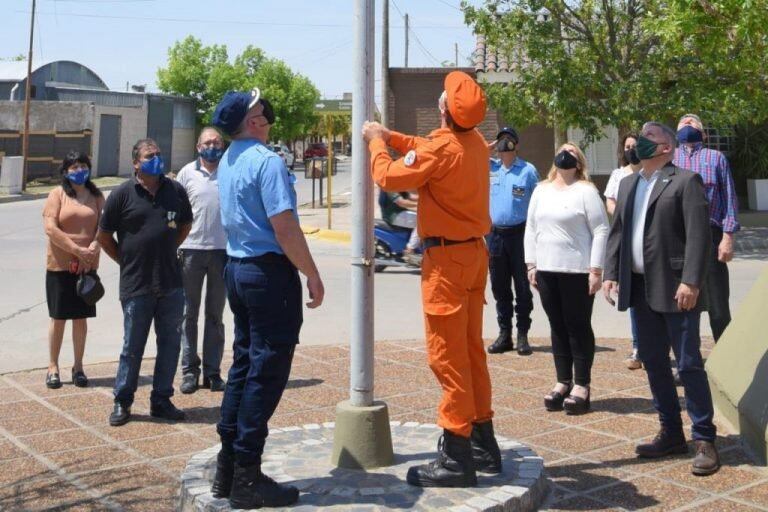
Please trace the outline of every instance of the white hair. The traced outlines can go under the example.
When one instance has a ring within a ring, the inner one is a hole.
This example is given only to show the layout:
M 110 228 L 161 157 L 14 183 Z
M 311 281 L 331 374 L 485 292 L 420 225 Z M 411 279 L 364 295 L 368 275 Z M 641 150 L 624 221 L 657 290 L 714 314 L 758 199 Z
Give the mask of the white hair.
M 438 107 L 441 113 L 445 113 L 447 109 L 447 95 L 446 91 L 443 91 L 438 101 Z

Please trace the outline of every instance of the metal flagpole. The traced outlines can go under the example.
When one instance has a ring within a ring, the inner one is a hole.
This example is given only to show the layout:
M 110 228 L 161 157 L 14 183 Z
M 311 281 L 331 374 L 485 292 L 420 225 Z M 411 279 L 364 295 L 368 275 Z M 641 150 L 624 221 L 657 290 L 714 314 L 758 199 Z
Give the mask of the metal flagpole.
M 354 54 L 354 85 L 352 113 L 352 208 L 351 331 L 351 405 L 363 407 L 371 405 L 373 401 L 373 187 L 370 171 L 370 156 L 361 133 L 361 127 L 366 120 L 373 120 L 374 76 L 374 0 L 355 0 L 355 37 L 357 42 Z
M 342 468 L 369 468 L 389 465 L 394 461 L 387 405 L 380 401 L 374 401 L 373 294 L 374 245 L 373 240 L 373 187 L 368 149 L 361 132 L 363 122 L 374 119 L 374 29 L 375 25 L 374 0 L 354 0 L 354 32 L 356 41 L 353 60 L 354 76 L 352 119 L 352 209 L 351 286 L 350 400 L 337 404 L 332 462 Z

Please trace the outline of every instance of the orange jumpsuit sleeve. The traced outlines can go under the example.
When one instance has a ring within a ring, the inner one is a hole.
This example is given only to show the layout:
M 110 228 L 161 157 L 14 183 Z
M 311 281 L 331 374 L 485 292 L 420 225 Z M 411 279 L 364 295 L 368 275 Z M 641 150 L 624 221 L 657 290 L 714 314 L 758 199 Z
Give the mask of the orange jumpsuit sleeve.
M 413 150 L 422 145 L 430 142 L 430 139 L 414 136 L 407 135 L 391 130 L 388 145 L 400 153 L 404 154 L 411 150 Z
M 371 154 L 371 170 L 374 182 L 382 189 L 386 191 L 396 191 L 416 189 L 422 186 L 437 172 L 445 165 L 445 158 L 440 157 L 441 149 L 449 141 L 427 141 L 411 151 L 415 151 L 415 159 L 409 166 L 405 162 L 405 157 L 393 161 L 387 149 L 387 145 L 382 138 L 377 138 L 370 141 L 369 146 Z

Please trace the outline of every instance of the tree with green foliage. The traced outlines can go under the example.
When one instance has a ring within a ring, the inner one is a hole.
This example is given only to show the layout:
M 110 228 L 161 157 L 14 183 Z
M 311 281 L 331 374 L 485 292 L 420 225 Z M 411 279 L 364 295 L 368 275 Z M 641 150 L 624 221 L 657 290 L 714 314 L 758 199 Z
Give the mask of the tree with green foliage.
M 197 120 L 199 125 L 209 124 L 215 107 L 228 90 L 247 91 L 257 86 L 273 105 L 277 120 L 271 131 L 272 139 L 290 142 L 308 133 L 317 121 L 314 110 L 320 96 L 319 92 L 309 79 L 294 72 L 282 61 L 268 58 L 261 49 L 251 46 L 247 47 L 230 62 L 225 45 L 204 46 L 199 39 L 189 36 L 170 47 L 167 66 L 158 70 L 158 85 L 161 91 L 191 98 L 196 101 L 198 111 Z
M 513 65 L 514 81 L 506 84 L 488 84 L 487 91 L 492 103 L 506 120 L 518 126 L 542 123 L 556 128 L 558 142 L 563 142 L 566 127 L 581 128 L 589 141 L 598 137 L 603 126 L 615 125 L 621 133 L 638 128 L 643 121 L 653 119 L 671 122 L 685 112 L 701 112 L 710 125 L 735 124 L 749 117 L 765 119 L 768 114 L 768 100 L 764 67 L 767 54 L 764 30 L 768 17 L 765 0 L 487 0 L 481 8 L 462 3 L 466 22 L 486 38 L 488 46 L 505 53 Z

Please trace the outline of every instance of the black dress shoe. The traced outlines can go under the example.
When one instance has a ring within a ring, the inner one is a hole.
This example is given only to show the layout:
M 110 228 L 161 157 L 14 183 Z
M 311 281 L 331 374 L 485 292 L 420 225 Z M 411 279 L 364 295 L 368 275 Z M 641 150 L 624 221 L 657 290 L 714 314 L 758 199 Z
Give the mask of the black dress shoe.
M 73 384 L 77 387 L 81 387 L 82 388 L 87 387 L 89 382 L 88 379 L 82 370 L 76 371 L 72 368 L 72 380 Z
M 481 423 L 474 423 L 470 439 L 475 468 L 477 472 L 496 474 L 501 473 L 502 469 L 502 463 L 500 449 L 495 438 L 492 420 Z
M 131 405 L 124 405 L 119 402 L 115 402 L 113 410 L 109 418 L 109 424 L 112 426 L 120 426 L 126 424 L 129 420 L 131 416 Z
M 180 421 L 185 419 L 185 415 L 184 412 L 174 406 L 168 399 L 162 401 L 150 404 L 150 415 L 153 417 L 175 421 Z
M 203 382 L 203 388 L 210 389 L 211 392 L 224 392 L 226 384 L 220 376 L 221 375 L 216 374 L 208 377 L 204 377 Z
M 182 381 L 180 388 L 181 393 L 186 394 L 190 394 L 195 393 L 198 389 L 198 378 L 196 375 L 188 374 L 183 376 Z
M 214 497 L 219 498 L 226 498 L 230 496 L 233 482 L 235 461 L 234 452 L 230 444 L 228 448 L 223 445 L 217 456 L 216 472 L 212 484 L 211 491 Z
M 46 386 L 50 389 L 57 389 L 62 387 L 62 383 L 60 378 L 59 373 L 48 373 L 46 377 Z
M 653 440 L 649 443 L 638 445 L 635 451 L 638 456 L 644 458 L 658 458 L 673 454 L 683 454 L 688 452 L 685 436 L 682 429 L 676 430 L 670 430 L 662 427 Z
M 245 466 L 235 462 L 234 469 L 234 479 L 229 499 L 231 509 L 251 509 L 265 507 L 286 507 L 298 502 L 299 492 L 296 487 L 287 485 L 279 484 L 261 472 L 260 464 Z
M 511 330 L 509 329 L 501 329 L 498 337 L 487 349 L 488 354 L 500 354 L 505 352 L 514 350 L 514 345 L 512 341 Z
M 527 332 L 518 331 L 517 338 L 517 342 L 518 346 L 517 349 L 517 353 L 522 356 L 527 356 L 532 354 L 532 350 L 529 344 L 528 339 Z
M 407 482 L 412 485 L 422 487 L 472 487 L 477 485 L 477 478 L 470 439 L 456 435 L 445 429 L 444 434 L 438 442 L 438 453 L 435 461 L 422 465 L 410 467 L 407 473 Z

